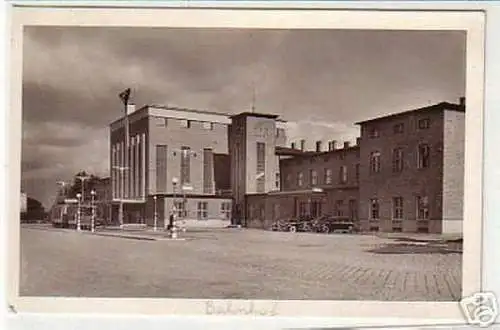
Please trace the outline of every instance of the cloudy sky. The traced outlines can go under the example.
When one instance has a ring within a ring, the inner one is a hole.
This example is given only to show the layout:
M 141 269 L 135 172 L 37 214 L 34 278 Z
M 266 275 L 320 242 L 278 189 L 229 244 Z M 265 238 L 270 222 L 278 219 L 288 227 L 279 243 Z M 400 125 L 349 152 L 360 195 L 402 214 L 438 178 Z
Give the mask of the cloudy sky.
M 355 121 L 443 101 L 456 102 L 465 92 L 465 34 L 461 32 L 392 31 L 288 30 L 232 30 L 125 28 L 27 27 L 24 34 L 22 188 L 31 196 L 40 200 L 47 207 L 52 202 L 57 180 L 68 180 L 79 170 L 108 176 L 108 124 L 121 115 L 122 107 L 117 94 L 127 87 L 133 88 L 133 101 L 139 106 L 146 104 L 161 104 L 233 113 L 251 109 L 252 86 L 256 86 L 256 112 L 277 113 L 290 122 L 289 140 L 307 138 L 310 148 L 318 139 L 354 140 L 358 133 Z

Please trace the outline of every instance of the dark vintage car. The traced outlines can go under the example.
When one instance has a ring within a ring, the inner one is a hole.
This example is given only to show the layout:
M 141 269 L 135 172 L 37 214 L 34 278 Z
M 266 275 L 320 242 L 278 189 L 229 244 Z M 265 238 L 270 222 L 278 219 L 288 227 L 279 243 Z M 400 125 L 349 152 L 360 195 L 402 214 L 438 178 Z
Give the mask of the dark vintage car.
M 312 226 L 313 218 L 309 216 L 301 216 L 296 219 L 292 219 L 288 222 L 289 226 L 288 231 L 293 232 L 308 232 L 312 231 Z
M 351 233 L 355 231 L 355 225 L 348 216 L 341 216 L 323 215 L 313 220 L 313 229 L 315 232 L 330 233 L 338 232 Z
M 276 221 L 272 224 L 270 229 L 274 231 L 278 231 L 301 232 L 308 232 L 312 231 L 312 217 L 306 216 L 301 216 L 301 217 L 284 220 L 280 220 Z

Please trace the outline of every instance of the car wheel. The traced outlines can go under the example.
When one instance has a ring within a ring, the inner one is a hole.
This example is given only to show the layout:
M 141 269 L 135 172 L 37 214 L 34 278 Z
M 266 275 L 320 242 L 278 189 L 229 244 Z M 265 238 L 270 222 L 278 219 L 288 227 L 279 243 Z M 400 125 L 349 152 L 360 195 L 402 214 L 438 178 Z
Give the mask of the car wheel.
M 330 231 L 329 227 L 327 225 L 323 225 L 321 228 L 321 232 L 324 233 L 329 233 Z
M 289 229 L 289 231 L 295 233 L 297 230 L 296 226 L 291 226 Z

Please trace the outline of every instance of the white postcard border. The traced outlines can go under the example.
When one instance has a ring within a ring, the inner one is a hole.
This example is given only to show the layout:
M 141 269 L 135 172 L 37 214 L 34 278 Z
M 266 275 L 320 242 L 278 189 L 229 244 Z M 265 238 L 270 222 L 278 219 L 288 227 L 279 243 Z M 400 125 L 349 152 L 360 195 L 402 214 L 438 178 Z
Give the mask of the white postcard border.
M 481 290 L 481 262 L 482 230 L 482 193 L 483 149 L 483 130 L 484 52 L 484 14 L 479 12 L 466 12 L 352 11 L 280 10 L 264 11 L 248 9 L 242 10 L 166 9 L 127 9 L 15 8 L 12 13 L 11 66 L 11 90 L 9 148 L 10 173 L 9 178 L 10 200 L 8 235 L 9 241 L 9 276 L 8 299 L 17 311 L 27 312 L 66 313 L 124 313 L 193 315 L 206 313 L 206 300 L 170 299 L 35 298 L 18 296 L 20 256 L 19 241 L 20 228 L 18 218 L 20 182 L 20 167 L 11 164 L 20 164 L 21 141 L 22 25 L 134 26 L 193 27 L 263 28 L 267 27 L 317 29 L 329 28 L 356 29 L 453 30 L 467 30 L 467 110 L 466 116 L 465 177 L 463 283 L 463 297 Z M 464 321 L 457 302 L 410 302 L 346 301 L 255 301 L 261 311 L 273 311 L 279 316 L 371 317 L 431 318 Z

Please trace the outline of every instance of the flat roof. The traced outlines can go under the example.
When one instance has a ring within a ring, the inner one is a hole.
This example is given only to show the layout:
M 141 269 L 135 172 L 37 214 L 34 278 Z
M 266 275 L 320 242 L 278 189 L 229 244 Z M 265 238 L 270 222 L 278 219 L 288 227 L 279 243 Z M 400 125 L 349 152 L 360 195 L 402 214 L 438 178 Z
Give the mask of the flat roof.
M 264 118 L 275 119 L 279 117 L 278 115 L 270 114 L 259 113 L 253 112 L 242 112 L 242 113 L 231 115 L 230 118 L 244 116 L 250 116 Z
M 362 121 L 357 122 L 354 124 L 359 125 L 371 122 L 385 120 L 395 118 L 401 116 L 408 115 L 412 113 L 422 112 L 436 110 L 450 110 L 454 111 L 465 112 L 465 107 L 464 105 L 447 102 L 441 102 L 436 104 L 411 110 L 396 113 L 378 117 Z
M 145 108 L 154 108 L 161 109 L 178 111 L 185 112 L 201 114 L 217 115 L 230 117 L 232 115 L 231 114 L 213 111 L 205 110 L 194 109 L 188 108 L 184 108 L 172 106 L 158 105 L 152 104 L 150 105 L 146 105 L 137 110 L 138 111 Z
M 349 151 L 360 148 L 358 144 L 354 145 L 350 145 L 349 147 L 345 148 L 337 148 L 332 150 L 324 151 L 303 151 L 299 149 L 295 149 L 286 147 L 281 147 L 277 146 L 275 149 L 275 155 L 290 156 L 307 157 L 314 156 L 318 156 L 330 154 L 338 152 L 347 151 Z
M 129 117 L 141 111 L 144 111 L 150 109 L 155 109 L 171 111 L 185 112 L 191 114 L 196 114 L 218 116 L 222 116 L 231 119 L 235 117 L 244 116 L 250 116 L 264 118 L 276 119 L 277 122 L 282 123 L 286 123 L 286 121 L 282 119 L 277 119 L 280 115 L 249 112 L 243 112 L 235 114 L 214 111 L 195 109 L 164 105 L 152 104 L 147 104 L 137 109 L 132 113 L 127 116 L 122 116 L 110 123 L 109 126 L 116 124 L 125 119 L 125 117 Z

